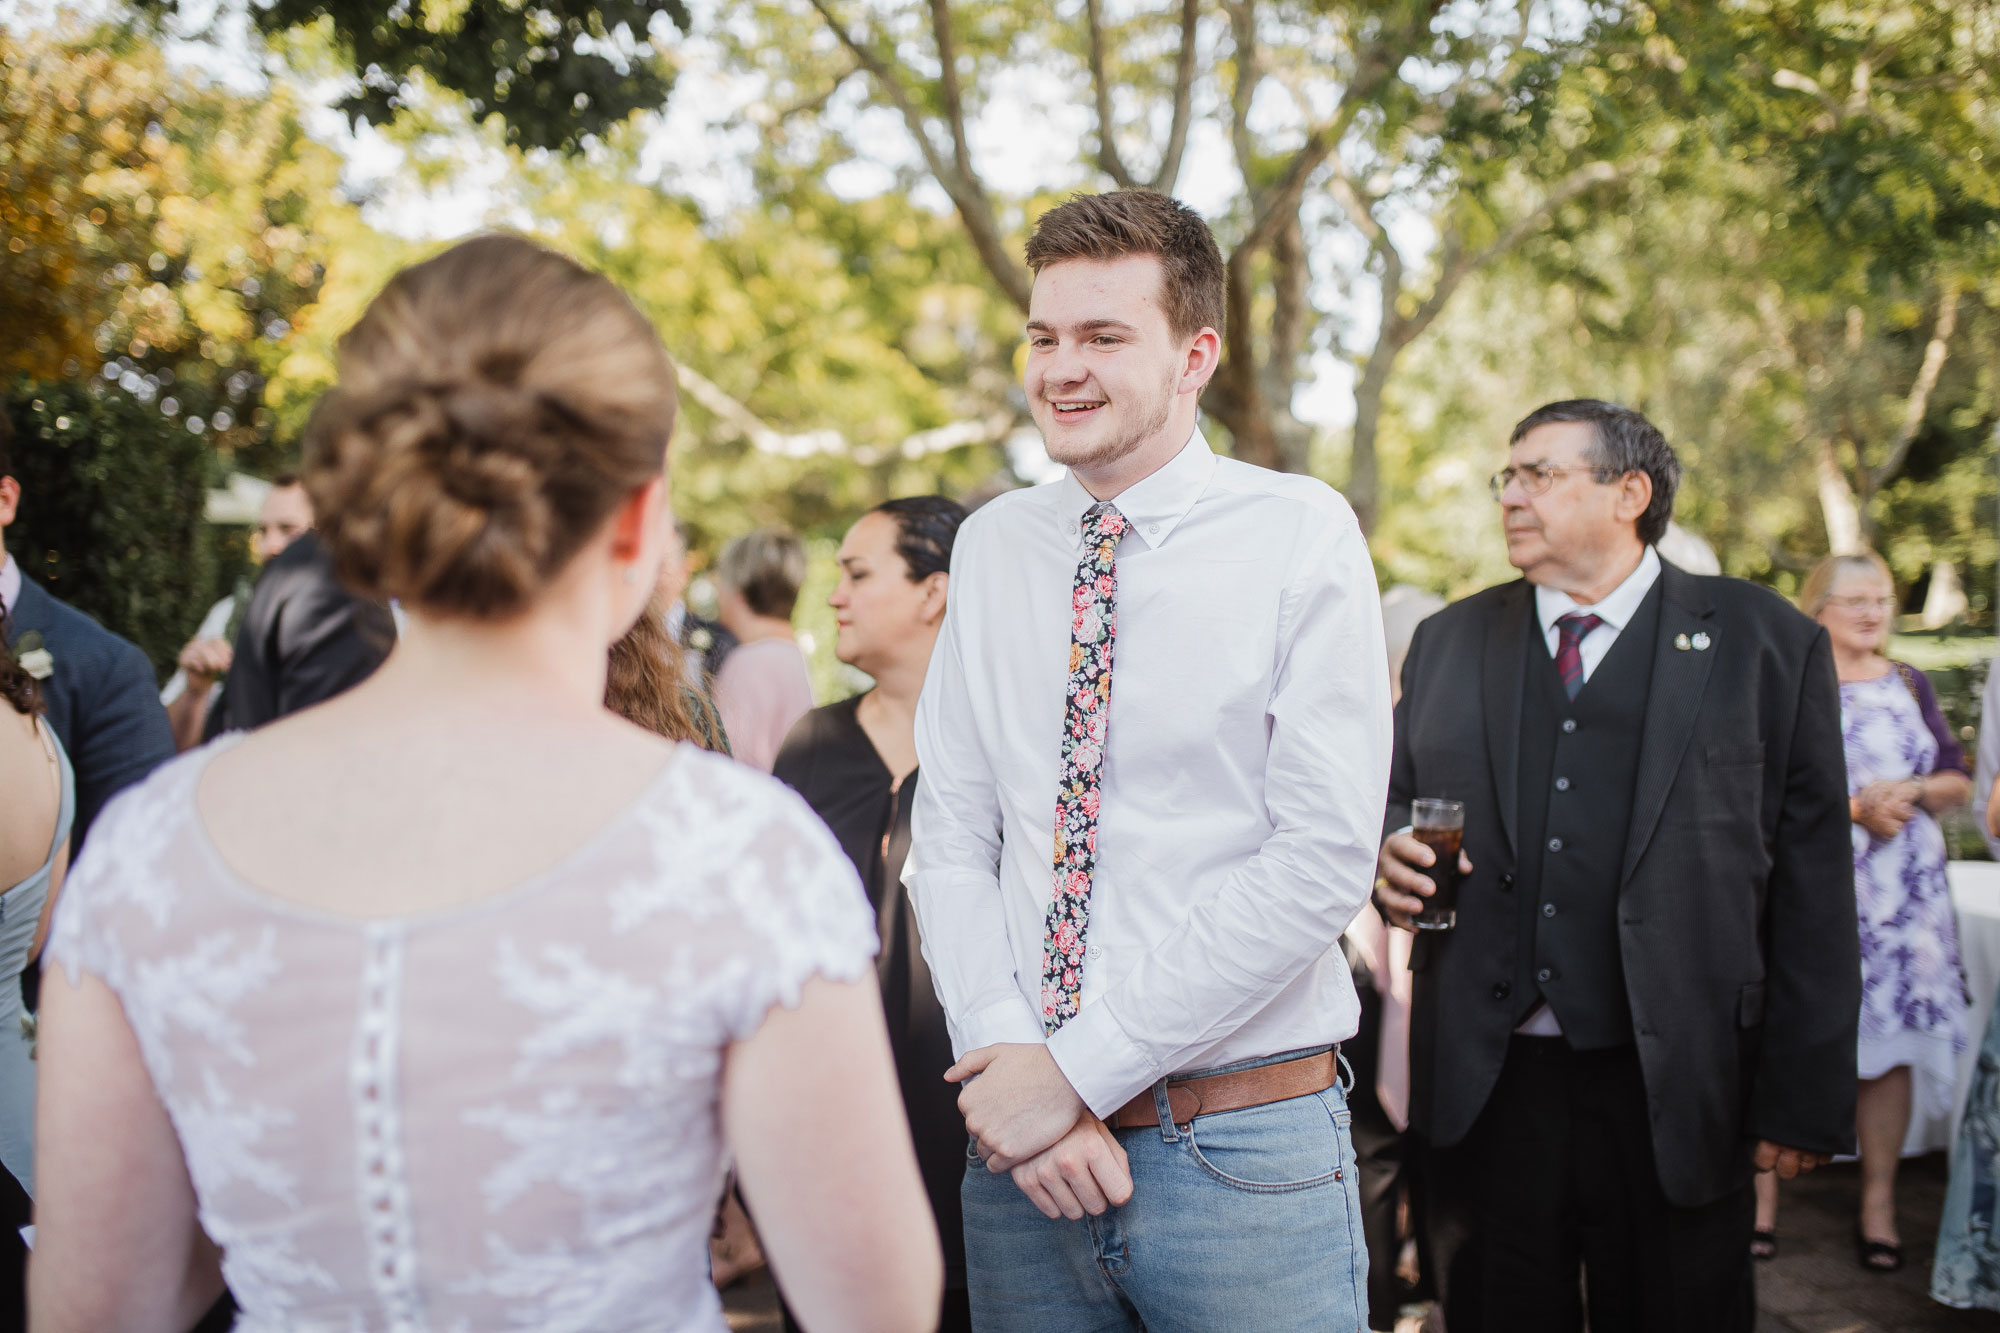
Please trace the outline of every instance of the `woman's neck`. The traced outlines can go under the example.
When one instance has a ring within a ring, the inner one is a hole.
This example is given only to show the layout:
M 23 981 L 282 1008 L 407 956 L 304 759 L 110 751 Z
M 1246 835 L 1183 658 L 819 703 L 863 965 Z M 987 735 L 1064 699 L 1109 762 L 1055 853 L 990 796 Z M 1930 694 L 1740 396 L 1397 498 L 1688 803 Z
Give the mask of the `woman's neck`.
M 1833 653 L 1838 679 L 1845 681 L 1855 681 L 1873 679 L 1885 674 L 1889 668 L 1886 656 L 1879 650 L 1845 650 L 1836 644 Z
M 735 624 L 724 624 L 741 644 L 773 639 L 791 639 L 794 635 L 793 626 L 788 620 L 752 614 L 747 614 L 737 618 Z

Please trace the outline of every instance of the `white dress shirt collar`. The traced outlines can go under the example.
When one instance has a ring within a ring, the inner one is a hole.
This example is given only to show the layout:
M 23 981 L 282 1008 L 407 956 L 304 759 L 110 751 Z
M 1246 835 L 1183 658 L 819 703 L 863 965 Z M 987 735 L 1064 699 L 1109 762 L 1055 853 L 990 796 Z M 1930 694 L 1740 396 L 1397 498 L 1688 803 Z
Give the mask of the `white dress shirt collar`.
M 1197 427 L 1184 447 L 1167 463 L 1110 501 L 1152 550 L 1161 546 L 1207 488 L 1216 466 L 1216 456 Z M 1059 483 L 1063 493 L 1059 512 L 1065 525 L 1080 545 L 1082 515 L 1098 502 L 1070 471 Z
M 1639 565 L 1617 587 L 1598 602 L 1587 607 L 1581 606 L 1566 593 L 1543 586 L 1536 587 L 1537 613 L 1544 635 L 1552 633 L 1557 620 L 1569 613 L 1583 611 L 1596 616 L 1615 632 L 1621 632 L 1634 615 L 1660 574 L 1661 563 L 1654 547 L 1645 547 Z
M 21 592 L 23 576 L 18 562 L 4 551 L 0 549 L 0 607 L 10 612 L 17 606 Z

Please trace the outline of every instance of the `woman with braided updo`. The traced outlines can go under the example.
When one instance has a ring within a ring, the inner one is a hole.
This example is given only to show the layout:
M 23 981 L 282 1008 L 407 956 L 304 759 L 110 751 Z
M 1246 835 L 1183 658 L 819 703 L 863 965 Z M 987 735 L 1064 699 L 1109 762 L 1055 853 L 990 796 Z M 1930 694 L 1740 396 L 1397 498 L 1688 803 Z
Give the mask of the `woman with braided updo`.
M 106 811 L 57 906 L 48 953 L 69 980 L 43 986 L 37 1234 L 29 1302 L 38 1330 L 186 1327 L 228 1280 L 246 1329 L 723 1330 L 707 1269 L 706 1238 L 730 1157 L 790 1301 L 819 1328 L 919 1329 L 935 1316 L 941 1262 L 903 1122 L 872 969 L 873 923 L 851 865 L 802 803 L 762 776 L 606 711 L 607 655 L 653 596 L 669 525 L 663 469 L 676 408 L 674 369 L 654 329 L 606 278 L 522 239 L 491 235 L 463 243 L 395 277 L 340 344 L 339 378 L 309 426 L 303 476 L 336 570 L 356 594 L 401 601 L 408 628 L 379 672 L 344 696 L 172 762 Z

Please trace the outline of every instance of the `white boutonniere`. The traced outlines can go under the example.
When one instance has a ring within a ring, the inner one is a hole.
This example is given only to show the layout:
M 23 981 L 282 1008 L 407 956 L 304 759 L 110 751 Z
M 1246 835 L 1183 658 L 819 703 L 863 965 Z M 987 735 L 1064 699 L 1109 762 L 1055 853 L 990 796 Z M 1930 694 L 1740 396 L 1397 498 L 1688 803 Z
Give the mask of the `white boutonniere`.
M 697 628 L 689 635 L 688 646 L 693 649 L 705 653 L 715 646 L 715 636 L 706 626 Z
M 47 679 L 54 671 L 54 658 L 38 631 L 28 631 L 20 636 L 14 647 L 14 654 L 17 662 L 30 676 L 39 681 Z

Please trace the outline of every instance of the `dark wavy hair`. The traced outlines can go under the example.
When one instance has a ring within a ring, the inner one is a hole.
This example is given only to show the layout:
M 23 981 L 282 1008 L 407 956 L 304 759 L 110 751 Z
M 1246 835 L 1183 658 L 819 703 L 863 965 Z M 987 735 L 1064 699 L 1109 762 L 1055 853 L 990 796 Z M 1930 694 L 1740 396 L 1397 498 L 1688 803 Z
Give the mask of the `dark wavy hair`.
M 1644 416 L 1635 410 L 1600 400 L 1580 399 L 1552 402 L 1535 410 L 1516 425 L 1509 440 L 1510 448 L 1532 430 L 1544 424 L 1586 422 L 1594 426 L 1596 439 L 1583 455 L 1600 483 L 1611 483 L 1634 471 L 1644 473 L 1652 480 L 1651 503 L 1637 521 L 1638 539 L 1650 546 L 1664 537 L 1673 514 L 1675 496 L 1682 474 L 1680 461 L 1660 430 Z
M 33 717 L 43 712 L 44 703 L 38 681 L 23 668 L 6 645 L 11 638 L 11 624 L 7 607 L 0 602 L 0 696 L 20 714 Z
M 868 512 L 885 514 L 897 524 L 896 550 L 906 565 L 907 576 L 911 582 L 919 582 L 935 573 L 948 573 L 956 533 L 968 514 L 964 506 L 944 496 L 935 494 L 891 499 Z

